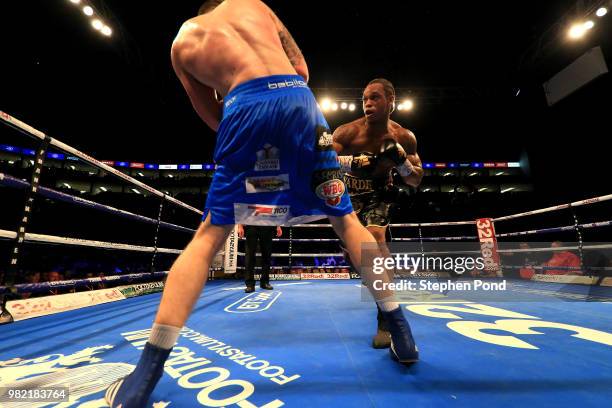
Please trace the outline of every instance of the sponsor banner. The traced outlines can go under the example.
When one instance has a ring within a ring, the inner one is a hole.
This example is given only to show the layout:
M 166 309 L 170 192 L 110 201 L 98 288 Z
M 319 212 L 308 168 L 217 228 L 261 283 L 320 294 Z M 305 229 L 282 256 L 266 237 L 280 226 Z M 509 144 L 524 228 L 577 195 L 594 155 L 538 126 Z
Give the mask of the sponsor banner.
M 270 274 L 269 277 L 270 280 L 273 281 L 296 280 L 301 280 L 301 278 L 299 274 Z M 261 275 L 255 275 L 254 278 L 256 280 L 261 280 Z
M 347 273 L 301 273 L 301 280 L 336 280 L 351 279 L 351 274 Z
M 275 171 L 280 170 L 280 150 L 276 147 L 266 144 L 262 149 L 256 152 L 257 162 L 256 160 L 254 171 Z
M 478 231 L 478 235 L 480 243 L 480 248 L 484 262 L 486 271 L 497 273 L 498 278 L 502 276 L 500 265 L 500 260 L 498 252 L 498 246 L 493 221 L 491 218 L 476 219 L 476 226 Z
M 302 80 L 298 79 L 294 79 L 296 80 L 287 80 L 280 82 L 268 82 L 268 89 L 270 90 L 274 90 L 284 88 L 307 88 L 308 86 L 306 82 Z
M 600 286 L 604 286 L 608 287 L 612 286 L 612 277 L 605 277 L 600 284 Z
M 261 193 L 281 191 L 290 189 L 289 174 L 281 174 L 274 176 L 252 177 L 247 177 L 245 181 L 246 191 L 248 194 L 255 193 Z
M 260 292 L 252 293 L 229 305 L 224 310 L 229 313 L 251 313 L 264 311 L 270 308 L 280 296 L 283 292 L 277 291 L 272 292 Z
M 237 229 L 235 226 L 234 228 L 228 237 L 225 243 L 224 268 L 225 274 L 235 274 L 236 272 L 238 257 L 238 240 Z
M 49 296 L 37 298 L 17 300 L 7 302 L 7 309 L 16 321 L 68 311 L 96 305 L 125 299 L 125 297 L 119 289 L 109 289 Z
M 118 287 L 122 294 L 127 298 L 135 297 L 150 294 L 157 293 L 163 291 L 164 286 L 164 282 L 151 282 L 149 283 L 137 284 Z
M 274 226 L 283 224 L 291 218 L 290 206 L 286 205 L 269 205 L 257 204 L 235 203 L 234 208 L 235 221 L 237 224 L 254 225 L 267 225 Z
M 550 275 L 536 274 L 530 279 L 534 281 L 554 283 L 561 283 L 591 285 L 595 285 L 600 277 L 585 276 L 571 275 Z
M 315 146 L 316 150 L 321 151 L 325 151 L 333 149 L 333 136 L 330 130 L 327 128 L 320 125 L 316 127 L 316 134 L 315 139 L 316 143 Z

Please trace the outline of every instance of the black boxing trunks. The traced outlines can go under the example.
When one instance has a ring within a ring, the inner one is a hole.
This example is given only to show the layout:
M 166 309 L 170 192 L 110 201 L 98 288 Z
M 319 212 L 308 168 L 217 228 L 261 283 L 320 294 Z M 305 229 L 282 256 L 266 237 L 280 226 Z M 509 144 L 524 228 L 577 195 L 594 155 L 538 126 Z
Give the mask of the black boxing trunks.
M 345 184 L 349 193 L 353 207 L 361 223 L 365 226 L 386 227 L 390 222 L 390 213 L 396 201 L 391 199 L 389 193 L 393 187 L 389 185 L 389 178 L 374 178 L 358 177 L 347 173 L 344 178 Z

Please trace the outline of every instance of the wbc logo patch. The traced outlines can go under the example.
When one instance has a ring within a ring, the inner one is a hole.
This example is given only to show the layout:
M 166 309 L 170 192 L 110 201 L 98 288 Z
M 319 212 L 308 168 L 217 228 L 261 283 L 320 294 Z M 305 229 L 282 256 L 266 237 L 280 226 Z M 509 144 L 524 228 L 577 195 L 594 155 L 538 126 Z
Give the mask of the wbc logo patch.
M 341 198 L 345 191 L 345 185 L 343 181 L 338 179 L 331 179 L 317 186 L 315 191 L 317 196 L 325 201 L 327 205 L 335 207 L 341 202 Z

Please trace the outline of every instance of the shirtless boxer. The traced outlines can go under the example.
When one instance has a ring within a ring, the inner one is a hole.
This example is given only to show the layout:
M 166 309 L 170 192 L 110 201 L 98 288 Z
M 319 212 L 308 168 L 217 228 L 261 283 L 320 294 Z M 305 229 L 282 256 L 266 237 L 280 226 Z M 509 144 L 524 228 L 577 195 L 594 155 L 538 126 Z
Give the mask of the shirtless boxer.
M 352 263 L 361 265 L 361 244 L 376 242 L 354 213 L 345 188 L 327 124 L 307 84 L 308 68 L 300 50 L 283 24 L 265 4 L 258 0 L 207 0 L 200 9 L 199 15 L 183 24 L 172 46 L 172 60 L 175 71 L 186 91 L 196 112 L 206 124 L 218 133 L 214 156 L 217 167 L 207 198 L 203 220 L 193 238 L 171 268 L 151 333 L 135 370 L 128 376 L 111 385 L 106 392 L 106 400 L 112 408 L 144 407 L 163 372 L 164 364 L 205 283 L 210 263 L 236 223 L 250 225 L 280 225 L 328 217 L 339 238 L 345 241 Z M 405 364 L 418 360 L 418 353 L 408 324 L 391 290 L 372 293 L 390 324 L 392 336 L 391 356 Z M 373 283 L 372 269 L 365 268 L 366 280 Z M 223 96 L 223 102 L 217 101 L 216 92 Z M 389 282 L 386 276 L 381 276 L 383 283 Z M 369 257 L 363 264 L 371 265 Z
M 345 183 L 349 192 L 354 209 L 360 221 L 376 239 L 384 256 L 390 256 L 386 243 L 386 234 L 390 218 L 390 211 L 395 201 L 394 187 L 390 185 L 391 169 L 397 167 L 405 184 L 415 187 L 419 185 L 423 176 L 422 164 L 416 149 L 417 143 L 414 134 L 388 118 L 394 109 L 395 91 L 390 81 L 381 78 L 372 80 L 363 91 L 363 108 L 365 116 L 337 128 L 333 135 L 334 147 L 345 167 Z M 378 323 L 377 332 L 372 341 L 373 348 L 385 348 L 390 346 L 391 338 L 387 324 L 379 307 L 377 318 Z M 367 162 L 367 166 L 350 165 L 355 159 L 358 163 Z M 394 157 L 389 156 L 392 150 Z

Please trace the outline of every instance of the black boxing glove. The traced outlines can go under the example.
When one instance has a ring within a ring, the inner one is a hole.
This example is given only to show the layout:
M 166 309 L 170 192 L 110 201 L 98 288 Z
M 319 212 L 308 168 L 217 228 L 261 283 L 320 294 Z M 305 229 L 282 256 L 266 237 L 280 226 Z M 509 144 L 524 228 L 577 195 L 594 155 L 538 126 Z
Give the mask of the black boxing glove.
M 363 177 L 371 176 L 373 173 L 378 161 L 376 156 L 369 152 L 362 152 L 357 154 L 345 156 L 338 156 L 338 161 L 343 171 L 348 172 L 356 176 Z
M 396 167 L 401 176 L 406 177 L 412 173 L 413 169 L 412 163 L 408 160 L 407 155 L 401 144 L 392 139 L 385 139 L 381 146 L 380 152 L 377 156 L 378 160 L 388 160 L 395 164 Z

